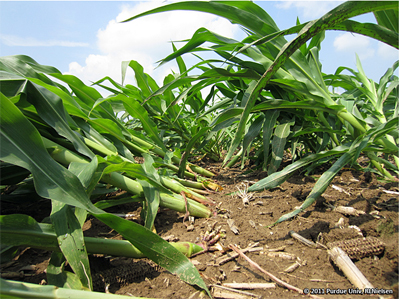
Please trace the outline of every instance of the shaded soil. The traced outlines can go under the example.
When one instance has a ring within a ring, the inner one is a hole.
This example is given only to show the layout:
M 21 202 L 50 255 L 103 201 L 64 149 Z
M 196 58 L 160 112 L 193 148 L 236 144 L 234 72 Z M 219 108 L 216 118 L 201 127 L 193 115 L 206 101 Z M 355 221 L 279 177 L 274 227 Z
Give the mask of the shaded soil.
M 362 173 L 348 169 L 341 172 L 334 180 L 319 200 L 292 220 L 286 221 L 269 228 L 266 227 L 283 215 L 292 211 L 303 203 L 320 175 L 307 176 L 301 175 L 294 176 L 277 188 L 253 194 L 248 203 L 244 203 L 242 198 L 236 194 L 230 194 L 265 177 L 266 173 L 257 171 L 245 176 L 239 168 L 222 169 L 216 164 L 210 166 L 210 170 L 218 174 L 215 178 L 216 182 L 223 187 L 223 191 L 209 195 L 217 204 L 217 213 L 209 219 L 194 219 L 192 228 L 188 232 L 189 219 L 183 224 L 183 214 L 161 208 L 154 224 L 158 234 L 163 237 L 172 236 L 174 240 L 199 243 L 206 232 L 218 229 L 226 236 L 219 241 L 226 249 L 230 243 L 242 249 L 252 245 L 260 248 L 256 251 L 245 254 L 264 269 L 283 281 L 300 289 L 317 289 L 321 298 L 378 298 L 378 296 L 356 295 L 326 295 L 327 288 L 346 290 L 354 288 L 338 267 L 329 259 L 327 249 L 308 247 L 291 237 L 289 232 L 294 231 L 310 241 L 326 242 L 357 237 L 376 237 L 386 245 L 383 253 L 353 260 L 355 264 L 375 288 L 393 290 L 394 294 L 382 298 L 398 298 L 399 262 L 399 207 L 397 183 L 381 183 L 370 173 Z M 115 279 L 110 281 L 108 290 L 113 293 L 155 298 L 206 298 L 206 296 L 193 287 L 181 281 L 174 275 L 144 260 L 140 262 L 125 258 L 108 258 L 97 256 L 91 258 L 91 267 L 94 274 L 112 270 Z M 236 258 L 220 265 L 216 264 L 224 253 L 217 249 L 191 258 L 207 285 L 218 285 L 226 283 L 242 283 L 271 282 L 268 278 L 260 272 L 252 268 L 248 262 L 242 258 Z M 45 283 L 46 277 L 45 271 L 50 257 L 50 252 L 27 248 L 20 251 L 12 265 L 1 268 L 2 273 L 16 271 L 27 265 L 34 265 L 35 270 L 24 270 L 30 276 L 22 276 L 14 279 L 37 283 Z M 89 218 L 84 227 L 85 235 L 90 236 L 122 239 L 119 235 L 96 219 Z M 27 207 L 2 205 L 2 214 L 23 213 L 29 214 L 39 221 L 49 214 L 49 202 L 40 202 L 39 209 L 32 210 Z M 279 286 L 274 288 L 258 290 L 244 290 L 263 298 L 304 298 L 308 297 Z M 129 204 L 107 210 L 113 213 L 132 213 L 131 220 L 140 222 L 140 206 L 136 204 Z M 333 210 L 333 206 L 343 206 L 352 207 L 362 212 L 359 216 L 345 215 Z M 269 252 L 275 248 L 295 259 L 270 256 Z M 96 285 L 97 291 L 105 291 L 105 282 L 100 280 Z M 230 218 L 239 231 L 236 235 L 227 223 Z M 286 268 L 298 262 L 299 267 L 292 272 L 285 272 Z M 334 227 L 342 217 L 341 229 Z M 232 298 L 226 294 L 218 298 Z

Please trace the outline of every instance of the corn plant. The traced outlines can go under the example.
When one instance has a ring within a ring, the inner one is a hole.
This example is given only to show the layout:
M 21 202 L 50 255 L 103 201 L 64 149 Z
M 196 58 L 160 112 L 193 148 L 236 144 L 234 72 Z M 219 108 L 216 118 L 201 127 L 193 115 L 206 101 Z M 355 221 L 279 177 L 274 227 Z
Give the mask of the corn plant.
M 223 59 L 206 61 L 207 67 L 199 64 L 202 74 L 196 78 L 198 86 L 213 85 L 212 93 L 218 90 L 224 97 L 207 111 L 219 111 L 217 118 L 211 125 L 210 136 L 220 130 L 234 125 L 234 133 L 224 160 L 225 165 L 232 159 L 244 158 L 251 143 L 260 145 L 257 154 L 262 156 L 262 165 L 269 176 L 250 187 L 248 191 L 258 191 L 275 187 L 287 179 L 294 171 L 311 164 L 316 165 L 337 159 L 330 169 L 320 178 L 310 195 L 299 209 L 280 218 L 276 223 L 291 218 L 308 207 L 320 195 L 324 192 L 335 175 L 347 164 L 354 164 L 362 152 L 369 158 L 375 170 L 386 179 L 395 180 L 393 173 L 398 173 L 398 78 L 394 75 L 398 62 L 384 74 L 378 84 L 366 77 L 358 60 L 357 71 L 342 67 L 333 75 L 322 74 L 319 56 L 325 30 L 340 30 L 358 33 L 378 40 L 398 49 L 398 2 L 393 1 L 379 2 L 345 2 L 318 19 L 283 30 L 279 29 L 268 13 L 250 1 L 225 2 L 184 1 L 163 6 L 129 18 L 125 22 L 151 14 L 174 10 L 193 10 L 215 14 L 243 27 L 249 35 L 241 42 L 220 36 L 201 27 L 185 45 L 160 61 L 165 63 L 186 53 L 211 51 Z M 369 12 L 374 12 L 378 24 L 364 24 L 348 19 Z M 294 159 L 302 158 L 277 173 L 286 149 L 290 149 Z M 191 77 L 182 77 L 152 94 L 148 100 L 185 82 Z M 329 88 L 339 86 L 346 91 L 341 94 L 335 93 Z M 288 42 L 283 36 L 298 33 L 293 40 Z M 354 76 L 341 75 L 344 69 L 349 70 Z M 218 74 L 218 83 L 211 82 L 214 74 Z M 205 42 L 213 44 L 207 48 L 200 46 Z M 215 62 L 221 63 L 227 67 L 215 66 Z
M 111 247 L 114 255 L 124 255 L 135 249 L 187 282 L 208 290 L 196 269 L 183 253 L 188 254 L 194 246 L 174 247 L 152 232 L 158 207 L 163 206 L 200 217 L 209 217 L 212 211 L 201 203 L 212 204 L 207 198 L 188 189 L 177 182 L 170 183 L 180 195 L 165 187 L 168 178 L 158 172 L 154 165 L 158 158 L 161 162 L 157 164 L 177 171 L 179 159 L 156 142 L 158 137 L 141 138 L 117 119 L 112 106 L 93 88 L 85 85 L 76 77 L 62 74 L 55 68 L 41 65 L 29 57 L 20 55 L 0 58 L 1 166 L 8 170 L 8 175 L 2 177 L 1 185 L 33 182 L 35 191 L 39 197 L 50 199 L 53 205 L 49 218 L 52 232 L 48 247 L 44 246 L 47 234 L 42 224 L 32 223 L 32 219 L 17 215 L 2 216 L 0 221 L 2 246 L 40 246 L 40 244 L 50 250 L 54 250 L 47 273 L 50 283 L 62 287 L 70 284 L 71 280 L 79 282 L 75 287 L 90 290 L 92 286 L 88 256 L 91 241 L 83 237 L 82 226 L 89 213 L 118 232 L 134 246 L 125 252 L 126 245 L 118 244 L 104 245 Z M 102 210 L 112 205 L 135 201 L 143 202 L 144 226 L 126 220 Z M 94 204 L 91 200 L 102 182 L 129 191 L 130 196 L 115 202 L 101 202 Z M 190 164 L 183 174 L 193 178 L 195 170 L 206 176 L 213 176 L 210 172 Z M 61 277 L 55 273 L 67 273 L 64 266 L 66 260 L 74 272 Z M 135 163 L 134 156 L 143 156 L 145 161 L 142 165 Z M 67 84 L 68 88 L 50 79 L 55 78 Z M 126 106 L 135 105 L 129 99 L 125 99 Z M 31 223 L 32 230 L 27 232 L 28 225 L 22 221 Z M 186 200 L 181 196 L 186 191 Z
M 182 97 L 186 97 L 187 92 L 186 87 L 191 86 L 191 82 L 195 78 L 187 78 L 185 86 L 178 86 L 178 92 L 168 91 L 154 95 L 154 92 L 161 90 L 155 80 L 145 73 L 143 67 L 136 61 L 127 61 L 122 63 L 123 82 L 129 67 L 134 71 L 137 87 L 129 84 L 123 85 L 108 77 L 98 80 L 94 84 L 106 89 L 114 94 L 103 100 L 116 104 L 123 104 L 125 113 L 121 114 L 121 119 L 126 127 L 139 131 L 150 138 L 157 144 L 165 150 L 168 149 L 176 150 L 179 157 L 182 158 L 179 149 L 185 150 L 190 141 L 194 142 L 198 141 L 192 137 L 200 133 L 201 129 L 208 126 L 211 121 L 205 117 L 195 118 L 203 110 L 207 103 L 202 97 L 199 89 L 184 101 L 185 105 L 175 103 L 182 101 Z M 212 146 L 206 145 L 200 152 L 208 155 L 217 162 L 219 158 L 218 154 Z M 170 74 L 163 79 L 164 86 L 168 86 L 175 81 L 179 74 Z M 176 57 L 177 62 L 182 76 L 187 73 L 186 65 L 181 57 Z M 104 85 L 105 80 L 113 85 L 113 89 Z M 130 99 L 131 105 L 126 105 L 125 97 Z M 151 102 L 147 99 L 153 94 L 154 98 Z M 186 165 L 181 159 L 180 164 Z M 172 49 L 176 50 L 174 44 Z

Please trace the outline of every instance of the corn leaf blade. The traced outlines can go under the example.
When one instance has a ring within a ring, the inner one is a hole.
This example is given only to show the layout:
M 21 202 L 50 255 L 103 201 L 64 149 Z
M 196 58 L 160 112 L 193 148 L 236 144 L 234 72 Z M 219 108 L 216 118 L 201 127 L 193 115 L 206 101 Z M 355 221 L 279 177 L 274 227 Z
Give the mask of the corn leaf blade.
M 268 172 L 269 175 L 275 172 L 276 172 L 282 161 L 284 151 L 286 143 L 286 140 L 290 133 L 290 127 L 294 125 L 294 121 L 290 120 L 288 120 L 278 125 L 277 125 L 274 131 L 274 136 L 272 140 L 271 146 L 272 152 L 272 160 L 269 167 Z
M 93 289 L 91 277 L 89 262 L 84 242 L 82 228 L 71 207 L 60 202 L 53 200 L 52 203 L 52 211 L 50 217 L 55 231 L 57 235 L 57 239 L 61 250 L 66 259 L 75 273 L 77 275 L 83 286 L 91 290 Z
M 33 174 L 36 191 L 42 197 L 55 199 L 65 203 L 92 211 L 98 211 L 89 200 L 82 185 L 76 176 L 71 173 L 53 160 L 44 147 L 41 137 L 36 129 L 10 100 L 2 94 L 0 94 L 1 99 L 0 108 L 0 115 L 2 120 L 0 125 L 2 150 L 0 154 L 1 160 L 14 164 L 27 169 Z

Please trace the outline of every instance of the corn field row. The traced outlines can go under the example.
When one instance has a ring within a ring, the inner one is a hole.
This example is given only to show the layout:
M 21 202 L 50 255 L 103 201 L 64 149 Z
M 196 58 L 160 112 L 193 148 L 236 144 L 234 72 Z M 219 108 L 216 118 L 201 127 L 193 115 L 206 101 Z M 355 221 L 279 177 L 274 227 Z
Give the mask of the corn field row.
M 399 95 L 398 60 L 381 77 L 377 83 L 367 77 L 357 56 L 357 70 L 342 66 L 333 74 L 324 74 L 319 58 L 326 30 L 338 30 L 362 34 L 398 49 L 398 1 L 348 1 L 338 6 L 319 19 L 280 30 L 266 11 L 250 1 L 215 2 L 185 1 L 166 5 L 129 18 L 125 23 L 152 14 L 175 10 L 192 10 L 215 14 L 241 26 L 248 34 L 243 41 L 232 40 L 200 27 L 179 50 L 173 43 L 172 53 L 161 60 L 160 64 L 175 60 L 180 71 L 165 76 L 162 87 L 134 60 L 122 62 L 123 79 L 129 70 L 135 73 L 136 86 L 117 82 L 108 76 L 88 86 L 75 76 L 63 74 L 54 67 L 42 65 L 30 57 L 21 55 L 0 57 L 1 184 L 3 192 L 9 185 L 16 185 L 18 190 L 30 190 L 34 196 L 51 200 L 52 208 L 46 222 L 40 223 L 25 214 L 0 215 L 1 247 L 3 257 L 21 246 L 45 249 L 53 252 L 47 271 L 47 287 L 1 279 L 1 295 L 10 298 L 31 297 L 39 293 L 51 298 L 81 297 L 114 298 L 118 295 L 93 293 L 88 254 L 95 253 L 136 258 L 147 257 L 188 283 L 203 289 L 211 296 L 207 287 L 188 257 L 203 250 L 197 245 L 190 243 L 168 243 L 154 232 L 154 222 L 159 207 L 165 207 L 196 217 L 210 217 L 214 211 L 214 204 L 202 191 L 219 188 L 213 181 L 213 173 L 190 162 L 203 157 L 221 162 L 225 168 L 239 163 L 243 167 L 249 159 L 257 168 L 267 172 L 268 176 L 249 187 L 247 191 L 254 192 L 277 187 L 297 171 L 309 173 L 323 164 L 329 168 L 320 178 L 309 195 L 299 208 L 277 219 L 273 225 L 292 218 L 309 207 L 326 189 L 337 173 L 347 165 L 379 175 L 382 180 L 397 181 L 399 167 L 398 152 Z M 84 237 L 82 227 L 89 214 L 124 236 L 125 241 L 114 242 L 105 239 Z M 130 202 L 142 202 L 143 226 L 106 212 L 106 208 Z M 368 12 L 374 13 L 377 24 L 364 24 L 349 19 Z M 95 201 L 100 195 L 122 189 L 129 192 L 116 199 Z M 189 53 L 198 56 L 201 62 L 188 67 L 181 56 Z M 356 161 L 361 154 L 369 159 L 368 167 L 361 167 Z M 292 162 L 282 169 L 284 153 L 290 153 Z M 20 192 L 14 192 L 1 200 L 18 200 Z M 214 59 L 200 59 L 204 51 L 214 54 Z M 290 42 L 284 38 L 288 34 L 298 34 Z M 107 250 L 99 252 L 100 244 L 108 243 Z M 64 270 L 67 262 L 74 272 Z M 102 88 L 109 95 L 105 98 L 101 93 Z M 137 163 L 137 157 L 144 159 L 142 164 Z

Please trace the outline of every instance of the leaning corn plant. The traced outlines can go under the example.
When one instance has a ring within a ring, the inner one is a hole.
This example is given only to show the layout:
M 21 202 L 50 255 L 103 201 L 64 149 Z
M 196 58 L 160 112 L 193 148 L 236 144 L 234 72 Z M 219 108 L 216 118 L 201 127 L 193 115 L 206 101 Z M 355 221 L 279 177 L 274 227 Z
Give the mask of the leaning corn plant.
M 185 202 L 184 198 L 165 187 L 152 159 L 168 156 L 169 160 L 159 164 L 175 169 L 171 162 L 175 158 L 150 140 L 139 138 L 118 120 L 111 105 L 106 102 L 99 103 L 103 97 L 94 89 L 85 85 L 76 77 L 69 75 L 63 75 L 55 68 L 40 65 L 27 56 L 0 57 L 0 111 L 1 123 L 0 127 L 1 147 L 0 160 L 9 170 L 10 177 L 2 177 L 2 185 L 10 182 L 17 184 L 25 179 L 33 181 L 35 191 L 39 197 L 51 200 L 52 208 L 50 215 L 53 233 L 51 242 L 62 254 L 54 252 L 47 272 L 50 277 L 59 277 L 50 283 L 61 287 L 69 285 L 71 277 L 80 284 L 72 284 L 77 288 L 92 290 L 92 282 L 88 258 L 88 241 L 83 237 L 82 226 L 89 214 L 95 217 L 118 232 L 140 252 L 183 280 L 209 291 L 195 268 L 181 251 L 167 242 L 151 231 L 158 207 L 163 206 L 200 217 L 209 217 L 211 213 L 209 208 L 198 202 L 200 197 L 203 203 L 210 204 L 209 200 L 192 191 Z M 127 191 L 133 195 L 125 199 L 125 203 L 139 200 L 143 202 L 145 227 L 101 210 L 116 203 L 107 202 L 96 206 L 91 202 L 92 194 L 96 193 L 100 182 L 109 184 Z M 17 234 L 18 221 L 25 219 L 18 215 L 9 215 L 1 218 L 1 230 L 10 232 L 1 235 L 2 245 L 17 246 L 22 245 L 35 247 L 32 240 L 44 240 L 44 235 L 35 233 L 22 244 L 10 235 Z M 60 277 L 54 273 L 67 273 L 63 266 L 66 260 L 74 272 Z M 123 244 L 112 244 L 114 254 L 118 254 L 118 247 L 122 247 L 119 254 L 124 254 Z M 141 165 L 135 163 L 134 155 L 143 155 L 145 162 Z M 188 175 L 193 177 L 192 171 L 197 170 L 208 176 L 212 174 L 195 166 Z M 68 84 L 68 88 L 51 80 L 50 77 L 56 78 Z M 15 230 L 10 229 L 15 222 Z
M 358 71 L 351 71 L 354 76 L 341 75 L 342 68 L 332 76 L 322 74 L 319 53 L 325 30 L 340 30 L 358 33 L 378 40 L 398 49 L 398 2 L 393 1 L 377 2 L 362 2 L 348 1 L 338 6 L 320 18 L 285 30 L 279 30 L 272 18 L 262 9 L 250 1 L 223 2 L 185 1 L 160 7 L 129 18 L 125 22 L 151 14 L 174 10 L 191 10 L 213 13 L 243 27 L 248 34 L 247 38 L 240 42 L 217 35 L 204 28 L 200 28 L 185 45 L 164 59 L 161 63 L 175 59 L 185 53 L 208 50 L 223 58 L 217 61 L 226 64 L 225 68 L 213 66 L 213 61 L 206 61 L 208 68 L 198 65 L 205 72 L 196 78 L 198 86 L 213 85 L 211 97 L 217 89 L 224 97 L 207 111 L 219 111 L 218 117 L 211 125 L 210 136 L 219 130 L 235 125 L 235 132 L 224 160 L 225 165 L 241 146 L 234 159 L 243 158 L 251 144 L 259 145 L 258 155 L 263 157 L 263 168 L 268 171 L 268 177 L 249 188 L 249 191 L 259 191 L 279 185 L 296 170 L 311 164 L 325 163 L 329 160 L 336 160 L 329 171 L 322 176 L 301 208 L 280 218 L 276 223 L 294 216 L 309 206 L 327 187 L 335 175 L 347 164 L 353 164 L 362 151 L 369 159 L 375 170 L 386 179 L 394 180 L 393 171 L 398 174 L 398 78 L 394 75 L 398 62 L 383 76 L 378 84 L 366 77 L 358 61 Z M 294 158 L 303 158 L 277 173 L 286 149 L 291 149 Z M 364 24 L 348 19 L 372 11 L 377 18 L 377 24 Z M 159 94 L 172 89 L 191 77 L 181 77 L 152 94 L 148 101 Z M 328 89 L 332 86 L 345 88 L 344 94 L 333 93 Z M 298 35 L 289 43 L 283 36 L 294 33 Z M 217 84 L 211 82 L 217 72 L 220 78 Z M 213 44 L 206 48 L 200 46 L 206 42 Z M 185 94 L 190 94 L 190 86 Z

